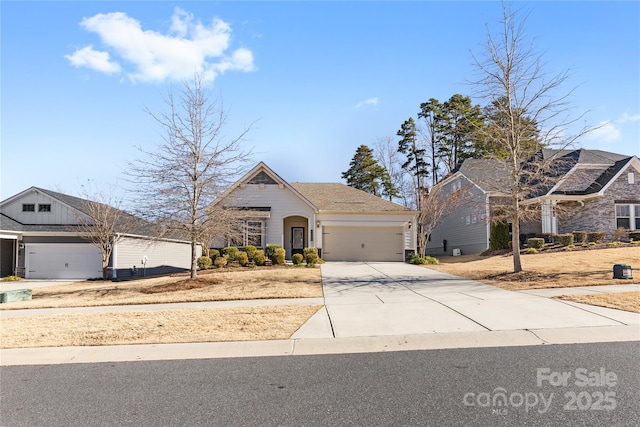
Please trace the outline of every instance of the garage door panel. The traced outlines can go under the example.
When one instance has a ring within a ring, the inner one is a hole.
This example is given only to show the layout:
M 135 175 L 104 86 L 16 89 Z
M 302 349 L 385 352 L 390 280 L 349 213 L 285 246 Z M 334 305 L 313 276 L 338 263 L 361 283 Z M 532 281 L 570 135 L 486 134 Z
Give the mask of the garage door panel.
M 30 279 L 82 279 L 102 277 L 102 257 L 99 249 L 89 244 L 42 244 L 40 245 L 32 244 L 27 246 L 27 266 L 26 277 Z
M 323 231 L 323 259 L 330 261 L 404 261 L 404 239 L 402 227 L 336 227 L 325 227 Z

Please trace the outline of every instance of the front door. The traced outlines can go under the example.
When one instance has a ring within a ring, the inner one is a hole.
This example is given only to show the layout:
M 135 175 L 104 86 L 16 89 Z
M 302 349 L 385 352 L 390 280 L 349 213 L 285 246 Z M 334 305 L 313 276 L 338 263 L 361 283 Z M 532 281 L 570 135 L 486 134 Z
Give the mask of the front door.
M 305 227 L 292 227 L 291 232 L 292 230 L 292 239 L 291 243 L 292 251 L 292 255 L 298 253 L 303 254 L 303 250 L 305 246 Z

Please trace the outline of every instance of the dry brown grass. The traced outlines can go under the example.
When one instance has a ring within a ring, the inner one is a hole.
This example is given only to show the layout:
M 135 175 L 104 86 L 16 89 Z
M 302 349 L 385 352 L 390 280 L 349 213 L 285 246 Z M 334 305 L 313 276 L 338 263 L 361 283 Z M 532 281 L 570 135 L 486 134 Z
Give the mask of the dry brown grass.
M 429 265 L 428 268 L 476 280 L 508 290 L 517 290 L 619 284 L 640 283 L 640 247 L 636 246 L 588 250 L 580 250 L 522 255 L 523 272 L 513 274 L 513 259 L 511 255 L 500 255 L 484 257 L 473 255 L 457 257 L 442 257 L 440 265 Z M 619 263 L 628 264 L 637 269 L 634 280 L 612 280 L 612 266 Z
M 625 292 L 623 293 L 612 293 L 588 295 L 564 295 L 557 297 L 559 299 L 581 303 L 622 310 L 638 313 L 640 313 L 640 292 Z
M 163 277 L 121 282 L 77 282 L 66 285 L 61 285 L 32 289 L 32 300 L 0 305 L 0 310 L 92 306 L 98 306 L 189 302 L 283 298 L 322 297 L 321 275 L 319 268 L 304 268 L 282 267 L 278 268 L 219 272 L 212 270 L 202 273 L 195 279 L 190 279 L 186 276 Z
M 72 346 L 85 346 L 203 342 L 287 339 L 310 317 L 322 306 L 316 305 L 299 305 L 209 309 L 186 309 L 180 310 L 90 313 L 21 317 L 0 319 L 2 333 L 1 348 Z

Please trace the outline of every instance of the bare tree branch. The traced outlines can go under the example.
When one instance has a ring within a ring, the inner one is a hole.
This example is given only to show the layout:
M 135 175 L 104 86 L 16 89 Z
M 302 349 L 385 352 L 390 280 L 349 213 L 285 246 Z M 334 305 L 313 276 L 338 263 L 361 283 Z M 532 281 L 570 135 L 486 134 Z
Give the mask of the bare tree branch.
M 217 99 L 211 100 L 203 87 L 202 75 L 197 74 L 192 82 L 185 82 L 177 98 L 171 91 L 166 98 L 168 112 L 156 113 L 146 110 L 162 129 L 162 142 L 153 152 L 139 148 L 142 157 L 129 165 L 128 175 L 136 187 L 138 209 L 148 218 L 157 222 L 166 230 L 176 230 L 187 234 L 192 245 L 191 258 L 191 277 L 197 276 L 196 249 L 199 239 L 206 234 L 209 223 L 215 220 L 207 209 L 243 171 L 253 151 L 245 149 L 242 144 L 251 127 L 245 128 L 237 137 L 229 138 L 223 133 L 228 120 L 222 102 Z

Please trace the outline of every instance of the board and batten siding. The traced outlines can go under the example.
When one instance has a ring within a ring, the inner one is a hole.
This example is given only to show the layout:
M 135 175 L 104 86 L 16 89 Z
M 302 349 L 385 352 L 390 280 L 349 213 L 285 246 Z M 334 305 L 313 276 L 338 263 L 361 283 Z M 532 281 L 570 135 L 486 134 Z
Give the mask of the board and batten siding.
M 235 189 L 228 197 L 226 202 L 226 206 L 252 207 L 270 207 L 270 218 L 265 220 L 265 245 L 273 244 L 285 246 L 284 237 L 284 218 L 295 216 L 299 216 L 307 218 L 309 222 L 309 228 L 314 222 L 314 210 L 289 189 L 285 185 L 271 184 L 243 184 Z
M 34 224 L 38 225 L 55 224 L 79 224 L 77 216 L 78 212 L 57 200 L 49 196 L 34 190 L 28 192 L 22 196 L 2 206 L 1 212 L 16 221 L 25 224 Z M 51 212 L 38 212 L 38 206 L 41 204 L 51 204 Z M 22 209 L 23 204 L 34 204 L 35 212 L 23 212 Z
M 117 270 L 117 277 L 120 278 L 143 274 L 143 266 L 142 261 L 143 257 L 147 257 L 146 269 L 145 273 L 148 275 L 154 274 L 165 274 L 180 271 L 189 270 L 191 267 L 191 247 L 189 243 L 145 239 L 141 238 L 124 237 L 118 241 L 116 246 L 112 255 L 115 261 L 112 266 Z M 199 245 L 196 257 L 200 257 L 202 252 Z M 132 272 L 134 265 L 136 269 L 135 274 Z
M 478 187 L 472 185 L 467 187 L 471 195 L 466 203 L 460 206 L 450 215 L 444 218 L 432 233 L 426 247 L 426 255 L 452 255 L 454 249 L 460 249 L 462 254 L 480 253 L 488 249 L 489 229 L 486 196 Z M 445 184 L 444 194 L 450 194 L 452 181 Z M 464 180 L 462 186 L 468 185 L 468 181 Z M 444 240 L 446 240 L 446 252 L 444 248 Z

